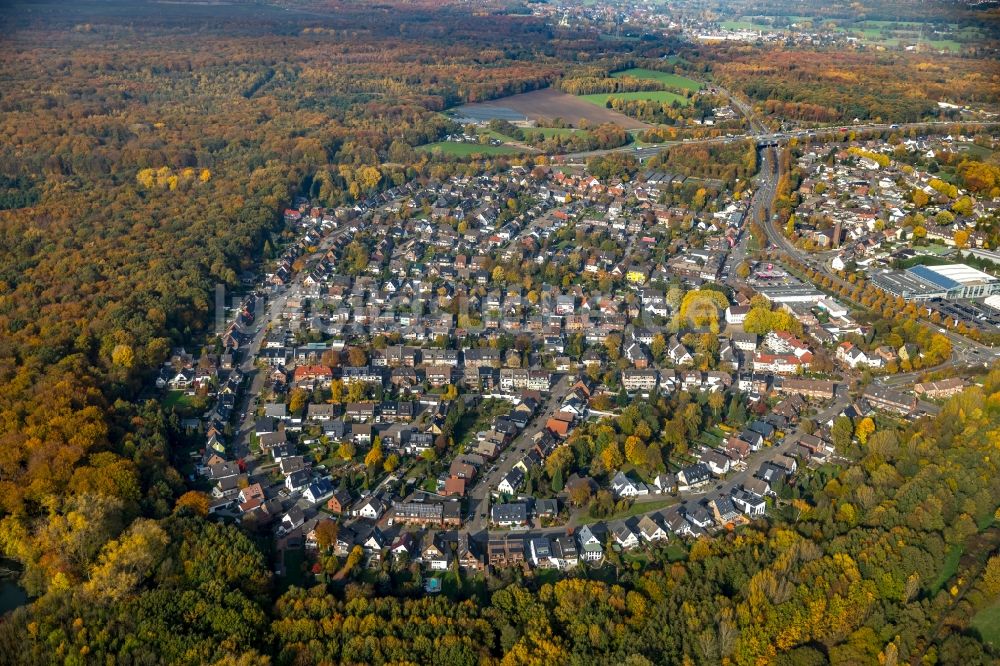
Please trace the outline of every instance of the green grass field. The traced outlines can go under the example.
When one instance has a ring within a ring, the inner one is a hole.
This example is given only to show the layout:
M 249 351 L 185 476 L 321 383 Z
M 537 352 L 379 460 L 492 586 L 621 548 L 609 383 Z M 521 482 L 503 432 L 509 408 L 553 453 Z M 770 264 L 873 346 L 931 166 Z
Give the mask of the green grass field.
M 972 143 L 958 143 L 957 146 L 971 157 L 977 160 L 987 160 L 994 152 L 989 148 Z
M 560 128 L 538 127 L 533 128 L 528 128 L 524 130 L 527 133 L 532 133 L 536 134 L 541 133 L 546 139 L 554 136 L 566 136 L 586 131 L 573 128 Z
M 633 68 L 627 70 L 616 72 L 611 75 L 614 78 L 620 78 L 625 76 L 629 76 L 640 79 L 653 80 L 663 84 L 663 85 L 678 89 L 696 91 L 702 89 L 702 84 L 691 79 L 675 74 L 663 72 L 642 68 Z
M 608 522 L 617 520 L 621 520 L 660 510 L 676 504 L 679 501 L 675 498 L 666 498 L 666 499 L 644 502 L 635 502 L 627 509 L 603 518 L 595 518 L 587 517 L 581 520 L 581 524 L 592 524 L 598 522 Z
M 990 643 L 995 647 L 1000 647 L 1000 601 L 997 601 L 977 613 L 972 619 L 971 626 L 978 631 L 984 642 Z
M 168 411 L 173 408 L 176 408 L 177 412 L 182 415 L 192 415 L 204 409 L 206 405 L 205 399 L 200 397 L 187 395 L 185 391 L 181 390 L 171 390 L 166 393 L 161 403 L 164 409 Z
M 509 155 L 516 154 L 523 151 L 507 146 L 500 146 L 482 145 L 469 143 L 447 142 L 436 142 L 416 147 L 416 150 L 425 151 L 450 156 L 463 157 L 467 157 L 475 155 Z
M 671 103 L 675 101 L 683 105 L 690 105 L 690 100 L 678 94 L 667 91 L 639 91 L 637 92 L 611 93 L 592 94 L 579 96 L 580 98 L 590 103 L 601 106 L 605 106 L 608 100 L 614 98 L 626 100 L 650 100 Z
M 945 586 L 949 579 L 957 573 L 962 555 L 963 549 L 959 544 L 951 547 L 946 555 L 943 568 L 936 580 L 931 585 L 929 589 L 933 595 Z
M 493 130 L 485 130 L 481 129 L 478 133 L 480 135 L 486 135 L 494 139 L 496 139 L 506 143 L 516 142 L 518 140 L 513 137 L 509 136 Z
M 777 29 L 770 25 L 766 24 L 758 23 L 748 20 L 730 20 L 720 22 L 720 25 L 724 28 L 728 30 L 738 31 L 743 30 L 759 30 L 767 32 L 779 31 L 782 29 Z
M 867 42 L 885 47 L 897 47 L 903 45 L 916 44 L 920 39 L 921 23 L 877 20 L 867 20 L 836 27 L 835 30 L 859 35 Z M 741 16 L 736 20 L 721 21 L 720 26 L 730 30 L 758 30 L 766 32 L 786 32 L 788 28 L 776 27 L 749 16 Z M 937 51 L 959 52 L 962 44 L 952 39 L 928 39 L 932 26 L 925 25 L 922 42 L 925 46 Z M 959 29 L 958 24 L 948 24 L 947 28 L 972 39 L 979 38 L 982 34 L 977 27 L 969 26 Z M 813 21 L 814 25 L 823 24 L 821 19 L 797 16 L 788 16 L 789 20 L 799 23 L 808 20 Z M 942 28 L 942 24 L 937 24 L 936 28 Z

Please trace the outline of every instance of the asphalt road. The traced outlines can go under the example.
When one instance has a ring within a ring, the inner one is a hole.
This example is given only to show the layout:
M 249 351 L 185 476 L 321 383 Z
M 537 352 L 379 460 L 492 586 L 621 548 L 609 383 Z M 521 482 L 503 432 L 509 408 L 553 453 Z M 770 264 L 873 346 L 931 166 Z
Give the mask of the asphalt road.
M 568 375 L 561 375 L 553 386 L 547 399 L 534 419 L 515 439 L 502 454 L 503 458 L 491 471 L 479 477 L 467 496 L 468 513 L 473 514 L 473 519 L 466 522 L 471 533 L 485 528 L 488 521 L 490 506 L 490 493 L 495 490 L 500 482 L 524 456 L 533 445 L 532 438 L 544 429 L 546 422 L 559 408 L 569 389 Z
M 768 142 L 783 143 L 792 138 L 811 138 L 817 140 L 829 139 L 843 134 L 842 128 L 852 132 L 886 131 L 892 129 L 902 131 L 942 125 L 984 126 L 997 125 L 997 121 L 936 121 L 896 124 L 883 123 L 879 124 L 847 125 L 831 127 L 805 128 L 787 132 L 770 132 L 757 118 L 751 118 L 751 133 L 734 134 L 725 136 L 663 142 L 639 147 L 630 144 L 615 148 L 587 151 L 553 156 L 568 161 L 582 160 L 615 152 L 628 152 L 640 157 L 652 156 L 658 151 L 671 146 L 680 145 L 725 143 L 755 138 L 762 143 Z M 745 116 L 752 112 L 748 105 L 730 94 L 730 102 Z

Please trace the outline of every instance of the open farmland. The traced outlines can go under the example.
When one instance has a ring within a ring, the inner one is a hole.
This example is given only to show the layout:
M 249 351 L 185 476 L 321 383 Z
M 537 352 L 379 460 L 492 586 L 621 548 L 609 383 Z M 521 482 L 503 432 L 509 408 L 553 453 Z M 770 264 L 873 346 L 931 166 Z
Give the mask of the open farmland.
M 602 93 L 594 94 L 582 95 L 577 98 L 595 105 L 604 106 L 609 99 L 638 100 L 650 100 L 669 103 L 676 101 L 682 105 L 686 105 L 690 104 L 690 99 L 686 98 L 682 95 L 667 91 L 638 91 L 636 92 Z
M 619 78 L 627 76 L 642 79 L 657 81 L 665 86 L 677 89 L 696 91 L 701 89 L 704 86 L 699 82 L 686 77 L 675 74 L 642 68 L 632 68 L 623 71 L 617 72 L 611 74 L 612 78 Z
M 519 153 L 524 151 L 508 146 L 501 146 L 485 145 L 474 143 L 464 143 L 448 141 L 441 141 L 417 147 L 417 150 L 425 151 L 435 153 L 440 153 L 447 156 L 466 157 L 474 155 L 510 155 Z
M 603 107 L 603 103 L 598 103 L 549 88 L 492 100 L 489 104 L 470 104 L 452 110 L 456 116 L 467 115 L 467 112 L 478 113 L 485 107 L 492 107 L 510 110 L 522 114 L 532 120 L 548 120 L 559 118 L 575 124 L 582 119 L 592 124 L 613 123 L 625 129 L 646 129 L 650 125 Z M 663 94 L 659 92 L 639 94 Z

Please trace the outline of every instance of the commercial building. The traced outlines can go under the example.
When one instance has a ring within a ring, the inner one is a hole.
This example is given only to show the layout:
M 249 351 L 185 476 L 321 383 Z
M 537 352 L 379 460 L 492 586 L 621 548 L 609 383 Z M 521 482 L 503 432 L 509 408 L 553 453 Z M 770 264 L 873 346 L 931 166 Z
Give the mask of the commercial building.
M 939 298 L 952 300 L 987 297 L 1000 292 L 1000 279 L 963 264 L 949 264 L 936 266 L 918 265 L 904 271 L 890 271 L 873 275 L 872 280 L 877 287 L 891 294 L 905 299 L 918 301 Z
M 767 298 L 772 303 L 778 304 L 785 303 L 817 303 L 827 297 L 824 293 L 815 288 L 810 285 L 804 284 L 792 285 L 766 287 L 757 287 L 756 290 Z

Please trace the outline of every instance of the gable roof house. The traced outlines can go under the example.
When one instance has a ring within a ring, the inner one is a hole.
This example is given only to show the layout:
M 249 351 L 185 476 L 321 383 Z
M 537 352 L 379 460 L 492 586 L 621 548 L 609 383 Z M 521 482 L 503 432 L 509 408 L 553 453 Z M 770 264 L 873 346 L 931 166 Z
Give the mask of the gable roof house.
M 491 522 L 499 526 L 505 527 L 521 526 L 527 524 L 527 507 L 525 503 L 517 502 L 519 503 L 495 504 L 491 507 Z
M 580 559 L 585 561 L 596 562 L 603 559 L 603 547 L 601 541 L 596 537 L 591 529 L 589 525 L 582 525 L 576 533 L 576 539 L 579 545 L 579 551 Z
M 638 547 L 640 544 L 639 536 L 623 521 L 617 521 L 608 525 L 609 530 L 615 542 L 624 550 L 629 550 Z
M 519 468 L 515 467 L 502 479 L 498 485 L 498 493 L 509 495 L 515 495 L 523 484 L 525 477 L 524 471 Z
M 682 492 L 702 486 L 708 483 L 711 477 L 711 473 L 707 465 L 703 463 L 696 463 L 680 470 L 677 475 L 678 491 Z
M 648 542 L 653 542 L 667 540 L 668 536 L 666 531 L 655 519 L 648 515 L 646 515 L 639 520 L 637 526 L 642 537 Z
M 618 471 L 613 478 L 611 482 L 611 488 L 615 495 L 620 498 L 625 497 L 634 497 L 642 495 L 647 495 L 649 491 L 648 487 L 643 483 L 634 481 L 627 476 L 623 471 Z

